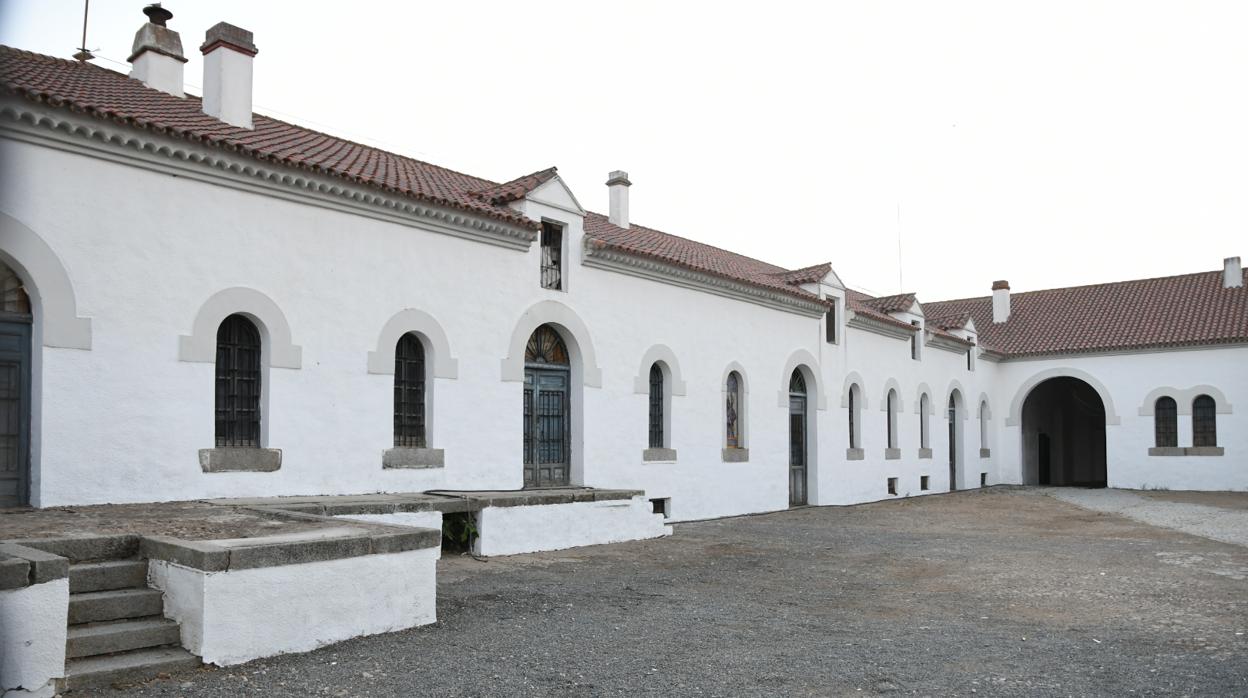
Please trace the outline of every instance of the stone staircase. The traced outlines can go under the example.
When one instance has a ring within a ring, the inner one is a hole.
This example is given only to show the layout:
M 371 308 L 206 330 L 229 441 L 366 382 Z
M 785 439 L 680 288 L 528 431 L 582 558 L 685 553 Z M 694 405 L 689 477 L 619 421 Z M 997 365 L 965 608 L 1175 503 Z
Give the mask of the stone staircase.
M 147 561 L 138 558 L 71 563 L 69 570 L 70 593 L 66 655 L 66 684 L 69 689 L 107 685 L 118 682 L 139 682 L 167 673 L 200 667 L 201 659 L 180 647 L 180 629 L 178 623 L 163 616 L 163 597 L 160 591 L 149 588 L 146 581 Z

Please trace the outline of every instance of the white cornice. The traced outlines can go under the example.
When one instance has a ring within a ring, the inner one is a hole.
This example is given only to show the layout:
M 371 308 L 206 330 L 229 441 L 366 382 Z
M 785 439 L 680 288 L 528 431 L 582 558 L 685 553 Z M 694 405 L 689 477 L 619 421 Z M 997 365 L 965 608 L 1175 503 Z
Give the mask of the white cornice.
M 40 105 L 20 98 L 6 97 L 0 100 L 0 136 L 121 164 L 340 211 L 512 249 L 527 250 L 537 236 L 537 231 L 478 215 L 423 203 L 413 198 L 350 182 L 345 178 L 328 174 L 312 173 L 274 163 L 269 163 L 241 154 L 136 127 L 52 108 L 40 109 Z
M 902 327 L 851 311 L 846 326 L 885 336 L 907 340 L 914 335 L 914 329 Z
M 973 348 L 974 344 L 969 344 L 940 335 L 931 332 L 928 338 L 926 344 L 932 347 L 960 354 L 965 354 L 967 350 Z
M 594 246 L 590 239 L 586 238 L 583 260 L 583 266 L 611 271 L 714 294 L 812 318 L 820 317 L 828 310 L 825 305 L 814 299 L 806 300 L 783 293 L 653 260 L 649 258 Z

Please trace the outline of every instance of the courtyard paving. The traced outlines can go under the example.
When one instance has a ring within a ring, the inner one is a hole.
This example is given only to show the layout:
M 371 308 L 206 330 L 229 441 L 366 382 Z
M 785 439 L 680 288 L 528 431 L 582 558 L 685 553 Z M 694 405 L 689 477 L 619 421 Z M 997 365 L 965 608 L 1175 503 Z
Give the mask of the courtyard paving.
M 673 538 L 485 560 L 459 556 L 444 558 L 439 567 L 439 622 L 435 625 L 222 669 L 207 669 L 99 695 L 188 696 L 645 695 L 1248 695 L 1248 548 L 1074 505 L 1036 489 L 995 488 L 850 507 L 820 508 L 678 525 Z M 1215 508 L 1243 511 L 1243 499 L 1233 495 Z

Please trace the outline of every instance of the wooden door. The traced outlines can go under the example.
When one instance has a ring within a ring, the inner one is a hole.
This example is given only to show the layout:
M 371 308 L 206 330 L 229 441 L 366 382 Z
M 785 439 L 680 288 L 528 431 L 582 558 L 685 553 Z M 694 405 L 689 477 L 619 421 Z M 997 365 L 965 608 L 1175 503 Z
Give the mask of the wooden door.
M 805 395 L 790 395 L 790 436 L 789 481 L 789 502 L 791 506 L 808 504 L 807 487 L 806 400 Z
M 569 374 L 568 370 L 528 368 L 525 374 L 524 399 L 524 486 L 531 488 L 565 486 L 570 483 L 570 465 Z
M 0 321 L 0 508 L 27 505 L 29 501 L 30 457 L 30 392 L 31 388 L 30 365 L 30 323 L 20 321 Z

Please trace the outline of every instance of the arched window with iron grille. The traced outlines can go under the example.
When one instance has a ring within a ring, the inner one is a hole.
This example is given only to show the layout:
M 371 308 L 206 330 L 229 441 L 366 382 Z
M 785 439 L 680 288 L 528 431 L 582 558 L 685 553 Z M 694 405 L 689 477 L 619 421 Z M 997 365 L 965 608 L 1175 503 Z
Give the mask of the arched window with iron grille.
M 861 402 L 860 399 L 860 390 L 857 384 L 850 385 L 848 396 L 848 436 L 849 448 L 853 449 L 860 448 L 860 441 L 858 429 L 860 423 L 859 412 Z
M 227 317 L 219 327 L 217 335 L 215 413 L 216 421 L 215 434 L 217 447 L 260 447 L 261 349 L 261 337 L 256 325 L 246 316 L 235 314 Z
M 649 373 L 649 448 L 665 448 L 664 422 L 664 373 L 662 368 L 657 362 L 651 365 Z
M 728 376 L 725 388 L 726 398 L 726 448 L 741 448 L 740 419 L 741 396 L 740 387 L 740 375 L 735 371 L 731 371 Z
M 887 436 L 886 444 L 888 448 L 893 449 L 897 448 L 897 395 L 896 390 L 890 389 L 886 396 Z
M 1216 422 L 1216 401 L 1208 395 L 1199 395 L 1194 399 L 1192 408 L 1193 430 L 1193 447 L 1217 447 Z
M 919 407 L 919 418 L 920 448 L 930 448 L 930 441 L 928 431 L 928 427 L 929 399 L 926 393 L 920 394 Z
M 393 421 L 394 429 L 394 447 L 399 448 L 426 448 L 425 396 L 426 380 L 424 347 L 418 336 L 410 332 L 403 335 L 397 342 L 395 354 Z
M 1155 426 L 1155 446 L 1160 447 L 1178 447 L 1177 404 L 1173 397 L 1164 396 L 1157 399 L 1154 406 Z

